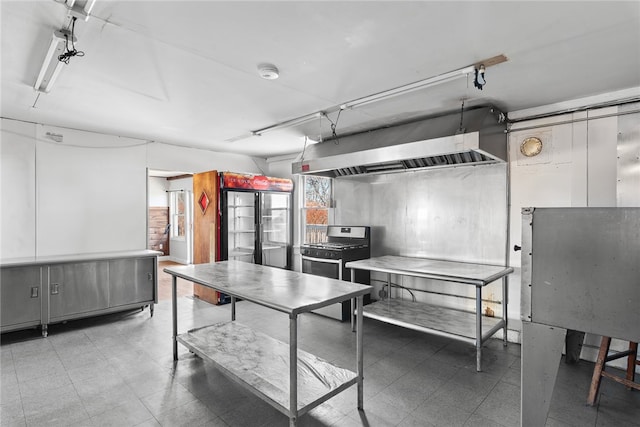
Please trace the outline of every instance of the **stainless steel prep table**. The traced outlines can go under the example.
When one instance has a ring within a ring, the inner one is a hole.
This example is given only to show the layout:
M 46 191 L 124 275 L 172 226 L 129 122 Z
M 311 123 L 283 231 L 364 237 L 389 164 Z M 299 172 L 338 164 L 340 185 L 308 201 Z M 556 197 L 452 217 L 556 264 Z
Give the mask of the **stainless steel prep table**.
M 389 288 L 391 274 L 417 277 L 473 285 L 476 289 L 476 309 L 475 313 L 417 302 L 395 299 L 382 300 L 364 307 L 364 316 L 407 328 L 448 337 L 473 344 L 476 348 L 477 371 L 481 371 L 482 344 L 500 329 L 504 330 L 504 344 L 507 344 L 507 304 L 508 274 L 513 273 L 513 268 L 509 267 L 398 256 L 383 256 L 345 263 L 347 268 L 351 268 L 353 282 L 356 269 L 387 273 Z M 498 279 L 502 279 L 502 318 L 482 316 L 482 288 Z
M 226 375 L 289 417 L 291 426 L 296 425 L 297 418 L 352 385 L 357 384 L 358 399 L 357 404 L 358 409 L 363 409 L 363 349 L 362 316 L 363 295 L 370 293 L 371 286 L 357 284 L 265 266 L 237 261 L 222 262 L 165 268 L 165 272 L 172 275 L 173 325 L 173 359 L 178 360 L 177 346 L 179 342 L 204 359 L 211 361 Z M 351 299 L 356 299 L 356 315 L 358 327 L 356 353 L 358 373 L 337 367 L 311 354 L 297 349 L 297 318 L 299 314 L 309 312 L 315 309 Z M 206 286 L 231 296 L 231 321 L 192 330 L 178 336 L 176 287 L 177 277 Z M 238 298 L 282 312 L 289 316 L 289 344 L 284 343 L 236 322 L 236 302 Z

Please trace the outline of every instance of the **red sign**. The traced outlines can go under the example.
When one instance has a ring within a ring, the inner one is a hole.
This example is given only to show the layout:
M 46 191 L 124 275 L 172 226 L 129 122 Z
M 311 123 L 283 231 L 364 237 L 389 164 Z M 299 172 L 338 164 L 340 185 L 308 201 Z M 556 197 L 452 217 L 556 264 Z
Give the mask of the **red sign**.
M 293 189 L 293 181 L 290 179 L 271 177 L 260 175 L 244 174 L 224 172 L 222 174 L 222 187 L 229 189 L 267 190 L 274 191 L 280 191 L 291 192 Z

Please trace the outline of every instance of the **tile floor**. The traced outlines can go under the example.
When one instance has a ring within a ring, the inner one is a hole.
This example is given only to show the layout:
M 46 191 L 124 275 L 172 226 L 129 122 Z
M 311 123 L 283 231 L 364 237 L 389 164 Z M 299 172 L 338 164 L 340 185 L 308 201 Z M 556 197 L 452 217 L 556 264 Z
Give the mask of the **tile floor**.
M 162 299 L 151 318 L 148 310 L 128 312 L 50 326 L 49 338 L 43 339 L 35 329 L 3 334 L 0 348 L 1 394 L 1 426 L 288 426 L 288 418 L 224 377 L 215 369 L 180 346 L 180 360 L 174 367 L 171 346 L 171 302 Z M 356 411 L 356 394 L 354 386 L 299 419 L 300 426 L 517 426 L 519 420 L 520 346 L 513 344 L 504 349 L 500 340 L 491 340 L 485 348 L 484 373 L 475 373 L 475 352 L 471 346 L 365 319 L 365 412 Z M 547 426 L 640 426 L 640 393 L 627 391 L 623 386 L 604 380 L 599 405 L 595 407 L 584 406 L 594 364 L 582 361 L 576 365 L 561 364 Z M 299 327 L 300 348 L 351 369 L 355 366 L 355 336 L 348 325 L 315 315 L 302 315 Z M 288 319 L 282 314 L 243 301 L 238 303 L 237 320 L 285 341 L 288 337 Z M 231 318 L 229 306 L 215 306 L 187 297 L 179 297 L 179 327 L 180 331 Z

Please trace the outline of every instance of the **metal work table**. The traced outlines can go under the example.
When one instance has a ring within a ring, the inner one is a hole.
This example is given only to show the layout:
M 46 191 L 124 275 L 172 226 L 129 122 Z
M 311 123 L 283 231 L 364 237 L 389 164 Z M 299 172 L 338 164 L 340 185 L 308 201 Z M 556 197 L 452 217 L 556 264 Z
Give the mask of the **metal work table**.
M 406 328 L 448 337 L 475 345 L 476 349 L 477 371 L 481 371 L 482 344 L 500 329 L 504 330 L 504 344 L 507 345 L 507 296 L 508 282 L 507 275 L 513 272 L 513 268 L 501 266 L 446 261 L 423 258 L 416 258 L 396 256 L 384 256 L 361 260 L 346 263 L 346 267 L 351 269 L 351 276 L 353 282 L 356 269 L 387 273 L 389 290 L 388 295 L 390 295 L 390 274 L 396 274 L 452 282 L 476 286 L 476 313 L 417 302 L 395 299 L 382 300 L 364 307 L 364 316 Z M 482 288 L 488 284 L 502 278 L 502 318 L 482 316 Z
M 368 294 L 371 287 L 363 285 L 238 261 L 223 261 L 215 263 L 165 268 L 164 271 L 172 276 L 173 324 L 173 359 L 178 360 L 177 346 L 179 342 L 204 359 L 209 360 L 226 375 L 289 417 L 291 426 L 295 427 L 298 417 L 356 383 L 358 396 L 357 407 L 363 409 L 363 348 L 362 317 L 363 295 Z M 356 315 L 358 327 L 356 352 L 357 362 L 357 372 L 337 367 L 315 356 L 297 348 L 297 316 L 321 307 L 356 298 Z M 231 296 L 231 321 L 192 330 L 178 336 L 176 287 L 178 277 L 216 290 Z M 289 316 L 289 343 L 284 343 L 236 322 L 236 302 L 238 298 L 282 312 Z

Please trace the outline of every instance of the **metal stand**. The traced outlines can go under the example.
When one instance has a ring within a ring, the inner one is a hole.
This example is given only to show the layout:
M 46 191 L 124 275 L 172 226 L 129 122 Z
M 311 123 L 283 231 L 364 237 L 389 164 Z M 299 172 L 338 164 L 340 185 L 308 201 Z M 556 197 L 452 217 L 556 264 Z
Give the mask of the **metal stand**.
M 535 323 L 523 322 L 522 329 L 521 384 L 521 427 L 537 427 L 545 425 L 560 361 L 566 330 Z

